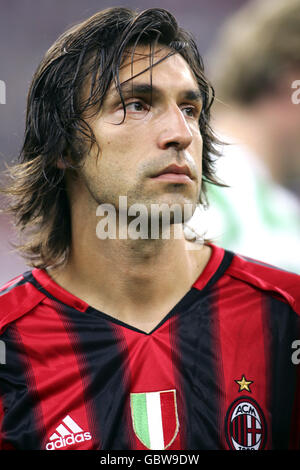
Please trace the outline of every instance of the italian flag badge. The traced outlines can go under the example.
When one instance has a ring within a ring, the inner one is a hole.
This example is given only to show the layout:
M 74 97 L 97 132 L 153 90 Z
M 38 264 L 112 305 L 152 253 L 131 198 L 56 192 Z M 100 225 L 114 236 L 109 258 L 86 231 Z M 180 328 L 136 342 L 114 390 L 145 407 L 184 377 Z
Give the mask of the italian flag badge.
M 179 430 L 179 425 L 176 398 L 176 390 L 168 390 L 164 391 L 139 393 L 131 393 L 130 398 L 131 413 L 134 432 L 143 445 L 149 449 L 154 450 L 163 450 L 169 447 L 173 442 Z

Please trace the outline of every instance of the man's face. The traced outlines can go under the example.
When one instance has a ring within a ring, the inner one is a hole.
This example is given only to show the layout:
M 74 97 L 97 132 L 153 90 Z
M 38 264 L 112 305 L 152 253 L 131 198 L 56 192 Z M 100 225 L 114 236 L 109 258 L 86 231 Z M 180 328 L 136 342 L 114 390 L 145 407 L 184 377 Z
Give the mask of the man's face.
M 93 148 L 87 156 L 83 167 L 79 174 L 79 182 L 90 200 L 97 206 L 107 202 L 118 208 L 119 196 L 127 196 L 128 207 L 135 203 L 145 204 L 149 210 L 150 204 L 191 204 L 196 205 L 199 199 L 201 184 L 202 139 L 198 124 L 202 103 L 198 85 L 190 68 L 179 53 L 171 56 L 152 68 L 152 81 L 149 69 L 149 46 L 141 46 L 136 49 L 132 65 L 130 53 L 126 58 L 120 70 L 120 81 L 126 108 L 126 116 L 123 122 L 124 114 L 122 103 L 114 84 L 109 89 L 99 115 L 88 121 L 92 128 L 100 148 L 100 155 L 96 157 L 97 149 Z M 161 47 L 155 50 L 154 63 L 167 54 L 169 50 Z M 186 172 L 180 175 L 175 172 Z

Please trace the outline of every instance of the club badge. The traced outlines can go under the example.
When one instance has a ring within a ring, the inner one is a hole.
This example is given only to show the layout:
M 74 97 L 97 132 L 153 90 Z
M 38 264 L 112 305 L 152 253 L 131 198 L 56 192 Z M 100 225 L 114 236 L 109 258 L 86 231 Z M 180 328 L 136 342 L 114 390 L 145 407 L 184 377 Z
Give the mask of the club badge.
M 227 442 L 231 450 L 262 450 L 265 446 L 267 434 L 266 420 L 260 407 L 255 400 L 247 396 L 241 396 L 230 405 L 225 418 L 225 433 Z

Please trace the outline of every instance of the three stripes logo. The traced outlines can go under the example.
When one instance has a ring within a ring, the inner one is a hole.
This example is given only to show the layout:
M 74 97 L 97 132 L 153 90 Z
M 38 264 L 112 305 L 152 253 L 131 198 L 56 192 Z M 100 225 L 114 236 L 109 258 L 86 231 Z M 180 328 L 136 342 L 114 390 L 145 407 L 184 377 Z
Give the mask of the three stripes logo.
M 91 434 L 88 432 L 84 432 L 82 428 L 68 415 L 62 420 L 62 424 L 57 427 L 55 432 L 50 436 L 49 441 L 46 446 L 46 450 L 52 450 L 64 448 L 68 447 L 81 442 L 91 440 Z

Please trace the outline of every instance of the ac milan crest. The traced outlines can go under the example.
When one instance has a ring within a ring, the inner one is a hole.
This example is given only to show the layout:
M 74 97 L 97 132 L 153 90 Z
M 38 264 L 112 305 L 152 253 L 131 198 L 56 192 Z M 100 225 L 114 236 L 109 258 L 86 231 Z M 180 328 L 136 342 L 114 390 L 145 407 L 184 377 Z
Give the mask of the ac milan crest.
M 225 431 L 226 439 L 230 449 L 235 450 L 260 450 L 264 448 L 266 441 L 267 431 L 265 418 L 261 409 L 257 402 L 253 399 L 245 396 L 244 397 L 240 397 L 231 404 L 227 412 L 225 420 Z

